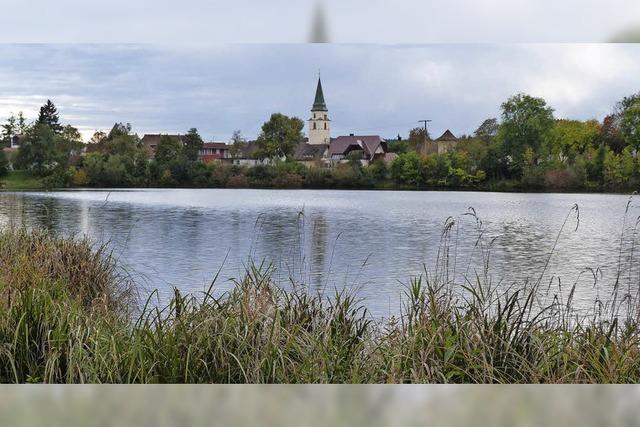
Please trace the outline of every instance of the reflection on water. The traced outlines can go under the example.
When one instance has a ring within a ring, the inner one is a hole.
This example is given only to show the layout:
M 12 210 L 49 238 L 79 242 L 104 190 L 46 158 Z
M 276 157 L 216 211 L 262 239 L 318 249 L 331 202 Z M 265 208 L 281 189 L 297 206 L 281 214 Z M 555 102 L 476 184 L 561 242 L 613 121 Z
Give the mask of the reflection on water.
M 548 260 L 544 282 L 560 276 L 560 284 L 569 287 L 580 277 L 576 299 L 586 304 L 615 281 L 619 265 L 630 266 L 633 234 L 637 208 L 632 205 L 627 220 L 627 238 L 621 252 L 620 239 L 628 197 L 612 195 L 463 193 L 458 192 L 283 191 L 272 190 L 137 190 L 133 191 L 72 191 L 45 193 L 0 193 L 0 226 L 42 227 L 64 234 L 87 235 L 97 243 L 109 243 L 115 254 L 136 280 L 149 288 L 159 288 L 165 297 L 173 285 L 188 291 L 202 291 L 219 269 L 224 280 L 218 284 L 222 290 L 229 286 L 228 279 L 240 277 L 250 256 L 274 264 L 276 279 L 285 284 L 292 278 L 317 290 L 348 287 L 357 289 L 373 312 L 385 315 L 397 311 L 404 283 L 425 271 L 434 272 L 438 255 L 448 250 L 449 262 L 443 271 L 451 278 L 483 272 L 484 261 L 489 257 L 489 271 L 494 281 L 508 285 L 526 280 L 537 281 Z M 575 218 L 571 217 L 559 240 L 554 255 L 549 259 L 549 253 L 571 208 L 577 202 L 580 207 L 580 226 L 575 232 Z M 579 274 L 587 268 L 602 268 L 604 281 L 594 289 L 592 276 Z M 442 240 L 443 226 L 451 215 L 456 221 L 445 249 Z M 625 271 L 629 287 L 638 283 L 635 265 Z M 479 228 L 474 216 L 464 215 L 473 206 L 482 221 L 482 239 L 478 242 Z

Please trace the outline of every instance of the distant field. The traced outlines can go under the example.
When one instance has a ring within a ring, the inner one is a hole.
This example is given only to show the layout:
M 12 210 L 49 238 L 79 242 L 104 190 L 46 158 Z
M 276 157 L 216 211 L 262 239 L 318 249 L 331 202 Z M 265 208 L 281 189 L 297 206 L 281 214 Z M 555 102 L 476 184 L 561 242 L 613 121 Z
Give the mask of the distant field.
M 0 178 L 0 189 L 7 190 L 19 190 L 40 189 L 44 187 L 41 179 L 32 175 L 29 171 L 11 171 L 7 176 Z

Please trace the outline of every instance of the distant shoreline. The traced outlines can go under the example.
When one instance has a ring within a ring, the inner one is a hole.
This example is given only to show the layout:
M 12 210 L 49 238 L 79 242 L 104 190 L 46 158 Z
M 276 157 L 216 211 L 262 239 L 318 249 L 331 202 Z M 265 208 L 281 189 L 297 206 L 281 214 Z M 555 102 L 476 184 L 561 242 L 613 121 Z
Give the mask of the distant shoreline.
M 225 187 L 116 187 L 112 188 L 100 187 L 54 188 L 35 187 L 33 188 L 0 188 L 0 193 L 19 193 L 42 192 L 69 192 L 92 191 L 110 192 L 127 191 L 160 190 L 253 190 L 276 191 L 337 191 L 382 192 L 439 193 L 449 192 L 462 193 L 529 194 L 546 194 L 550 195 L 557 194 L 568 195 L 572 194 L 581 195 L 587 194 L 600 195 L 606 195 L 631 196 L 636 192 L 618 191 L 605 191 L 571 190 L 562 191 L 556 190 L 514 190 L 480 189 L 449 189 L 429 188 L 421 189 L 399 188 L 287 188 L 251 187 L 237 187 L 233 188 Z

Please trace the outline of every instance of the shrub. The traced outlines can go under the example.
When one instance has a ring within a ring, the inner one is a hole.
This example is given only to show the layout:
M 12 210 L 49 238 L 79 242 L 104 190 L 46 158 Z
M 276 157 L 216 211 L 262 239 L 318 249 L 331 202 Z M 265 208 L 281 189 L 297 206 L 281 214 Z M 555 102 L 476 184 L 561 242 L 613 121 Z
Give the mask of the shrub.
M 9 172 L 10 164 L 6 154 L 1 148 L 0 151 L 0 176 L 4 176 Z
M 228 180 L 226 184 L 227 187 L 232 188 L 244 188 L 248 187 L 249 183 L 248 178 L 244 175 L 232 175 Z
M 169 187 L 173 186 L 177 184 L 177 182 L 174 178 L 171 169 L 167 168 L 162 171 L 159 183 L 163 186 Z
M 332 174 L 331 170 L 326 168 L 320 167 L 312 166 L 305 171 L 304 176 L 304 186 L 312 188 L 322 188 L 331 186 L 333 183 L 332 178 Z
M 86 186 L 89 182 L 89 179 L 88 175 L 84 169 L 78 169 L 80 170 L 75 170 L 72 179 L 72 185 L 75 187 L 82 187 Z
M 303 177 L 295 173 L 283 173 L 285 174 L 280 174 L 273 178 L 271 185 L 276 188 L 301 188 L 304 182 Z
M 556 189 L 569 189 L 575 187 L 577 180 L 574 172 L 566 169 L 554 169 L 546 172 L 544 176 L 544 183 L 546 187 Z
M 28 289 L 41 286 L 45 287 L 54 284 L 62 284 L 70 294 L 84 307 L 103 307 L 111 310 L 122 311 L 131 308 L 133 293 L 132 283 L 127 276 L 119 272 L 114 260 L 105 246 L 95 247 L 86 239 L 61 238 L 39 230 L 29 231 L 21 229 L 0 231 L 0 293 L 3 301 L 10 297 L 13 291 L 20 289 Z
M 351 165 L 347 164 L 338 164 L 333 168 L 332 175 L 333 180 L 338 187 L 343 188 L 350 188 L 354 187 L 359 177 L 358 171 L 354 169 Z

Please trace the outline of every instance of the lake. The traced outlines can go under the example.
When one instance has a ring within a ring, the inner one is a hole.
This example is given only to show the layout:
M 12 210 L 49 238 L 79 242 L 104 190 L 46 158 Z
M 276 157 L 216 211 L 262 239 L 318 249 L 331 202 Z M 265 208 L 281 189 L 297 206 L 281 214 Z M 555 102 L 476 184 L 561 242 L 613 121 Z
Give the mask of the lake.
M 315 290 L 347 289 L 357 291 L 373 314 L 384 316 L 397 312 L 404 289 L 410 278 L 427 273 L 463 283 L 465 278 L 486 272 L 496 284 L 506 287 L 526 281 L 552 283 L 552 289 L 568 289 L 577 282 L 576 303 L 589 308 L 596 297 L 609 294 L 620 268 L 622 284 L 638 289 L 640 270 L 633 259 L 636 219 L 640 213 L 633 199 L 625 217 L 628 195 L 373 191 L 200 189 L 196 190 L 143 190 L 28 192 L 0 192 L 0 226 L 43 227 L 63 235 L 85 235 L 97 243 L 109 243 L 120 263 L 145 290 L 159 289 L 162 299 L 170 295 L 172 287 L 194 292 L 203 291 L 220 269 L 219 290 L 230 288 L 230 279 L 241 277 L 249 258 L 273 264 L 275 280 L 287 287 L 291 279 Z M 574 203 L 579 207 L 579 227 L 573 210 Z M 453 222 L 444 238 L 442 233 L 448 220 Z M 597 270 L 598 281 L 594 286 L 594 275 L 589 269 Z M 474 208 L 477 218 L 469 214 Z

